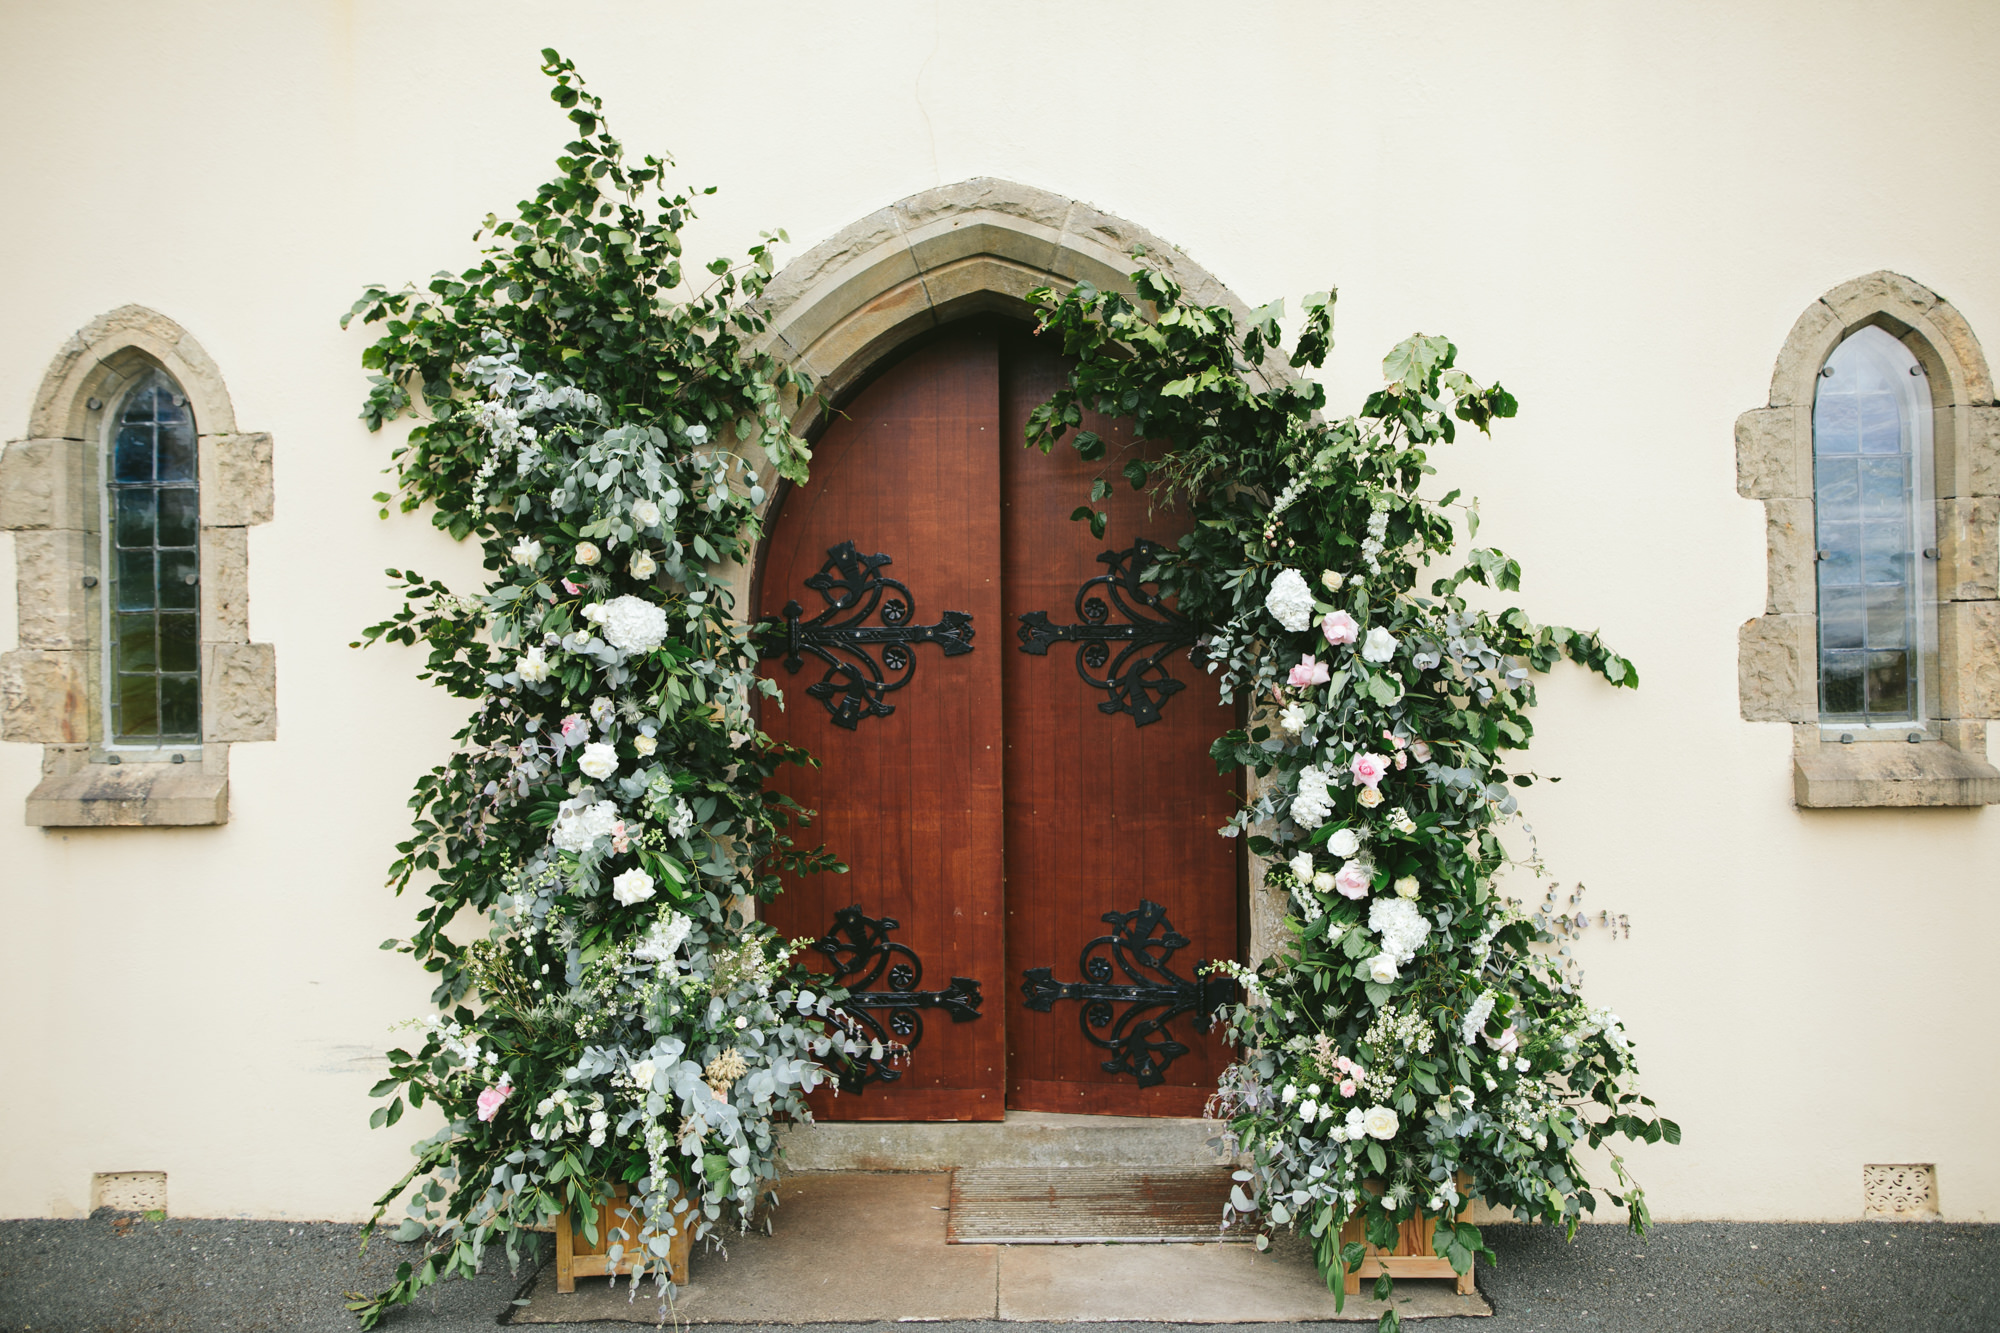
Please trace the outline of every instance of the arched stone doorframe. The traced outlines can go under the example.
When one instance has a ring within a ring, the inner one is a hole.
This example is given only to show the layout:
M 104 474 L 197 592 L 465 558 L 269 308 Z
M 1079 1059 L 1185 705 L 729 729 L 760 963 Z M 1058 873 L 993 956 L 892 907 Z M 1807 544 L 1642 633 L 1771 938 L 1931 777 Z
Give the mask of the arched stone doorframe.
M 759 308 L 768 325 L 754 346 L 809 374 L 823 401 L 837 404 L 868 378 L 875 367 L 915 339 L 950 322 L 979 314 L 1028 315 L 1027 293 L 1039 287 L 1067 287 L 1086 280 L 1099 288 L 1129 292 L 1138 254 L 1165 273 L 1196 304 L 1227 307 L 1246 321 L 1251 309 L 1204 267 L 1146 229 L 1067 196 L 996 178 L 978 177 L 907 197 L 856 221 L 786 265 L 768 286 Z M 1248 956 L 1262 959 L 1283 941 L 1283 895 L 1262 890 L 1262 864 L 1251 858 Z M 755 564 L 730 570 L 728 586 L 741 612 L 753 606 Z M 822 424 L 816 402 L 801 403 L 793 422 L 794 433 L 810 438 Z M 761 479 L 767 495 L 761 515 L 768 518 L 781 490 L 768 470 Z M 1273 365 L 1265 373 L 1285 376 L 1287 369 Z

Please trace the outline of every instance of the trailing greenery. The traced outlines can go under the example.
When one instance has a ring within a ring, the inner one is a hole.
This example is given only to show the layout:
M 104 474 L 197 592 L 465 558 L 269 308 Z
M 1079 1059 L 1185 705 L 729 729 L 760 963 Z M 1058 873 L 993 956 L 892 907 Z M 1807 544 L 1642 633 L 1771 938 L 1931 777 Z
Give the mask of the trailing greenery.
M 397 569 L 405 605 L 363 637 L 426 647 L 424 676 L 473 706 L 450 759 L 419 779 L 390 881 L 426 893 L 411 939 L 386 941 L 434 974 L 436 1008 L 377 1088 L 376 1125 L 434 1103 L 446 1121 L 379 1205 L 411 1193 L 397 1237 L 426 1244 L 386 1291 L 352 1301 L 365 1328 L 442 1277 L 472 1274 L 496 1240 L 512 1255 L 565 1209 L 592 1230 L 598 1201 L 624 1185 L 641 1228 L 638 1270 L 660 1272 L 671 1236 L 745 1222 L 775 1176 L 774 1120 L 809 1115 L 803 1094 L 861 1048 L 835 1005 L 743 905 L 778 892 L 778 872 L 840 868 L 830 853 L 794 842 L 805 813 L 767 788 L 782 763 L 811 761 L 758 731 L 752 709 L 757 651 L 719 573 L 755 552 L 764 493 L 751 454 L 804 481 L 810 451 L 789 433 L 782 397 L 811 387 L 750 345 L 777 235 L 693 286 L 681 263 L 691 198 L 666 190 L 661 159 L 631 167 L 570 62 L 548 51 L 552 96 L 578 128 L 551 181 L 506 220 L 487 218 L 481 262 L 419 290 L 370 288 L 349 313 L 383 329 L 366 353 L 368 425 L 419 418 L 393 457 L 401 505 L 482 550 L 487 579 L 476 595 Z M 1456 496 L 1422 498 L 1429 448 L 1514 413 L 1514 399 L 1463 374 L 1448 341 L 1420 336 L 1397 346 L 1360 414 L 1326 423 L 1320 386 L 1282 373 L 1278 310 L 1260 311 L 1246 327 L 1141 269 L 1134 302 L 1087 286 L 1032 297 L 1076 366 L 1066 386 L 1030 419 L 1030 445 L 1064 441 L 1194 516 L 1194 528 L 1148 572 L 1204 630 L 1203 654 L 1227 693 L 1249 701 L 1249 725 L 1215 741 L 1218 768 L 1254 773 L 1251 799 L 1221 833 L 1247 837 L 1269 888 L 1288 894 L 1290 945 L 1239 976 L 1246 996 L 1224 1016 L 1241 1053 L 1217 1099 L 1254 1164 L 1231 1194 L 1234 1211 L 1308 1231 L 1330 1284 L 1362 1256 L 1340 1233 L 1351 1216 L 1381 1245 L 1407 1217 L 1437 1216 L 1437 1247 L 1462 1273 L 1485 1247 L 1477 1229 L 1451 1220 L 1471 1195 L 1571 1227 L 1596 1205 L 1575 1154 L 1612 1136 L 1679 1139 L 1634 1091 L 1630 1044 L 1614 1014 L 1584 1006 L 1538 930 L 1493 888 L 1511 857 L 1499 837 L 1530 777 L 1510 765 L 1531 738 L 1532 675 L 1567 657 L 1626 687 L 1637 673 L 1595 637 L 1472 604 L 1465 585 L 1514 591 L 1520 568 L 1494 549 L 1457 550 Z M 1085 409 L 1131 419 L 1165 454 L 1121 461 L 1082 425 Z M 1290 366 L 1319 368 L 1331 346 L 1331 295 L 1309 299 Z M 1644 1227 L 1645 1201 L 1614 1156 L 1621 1205 Z M 1103 510 L 1077 511 L 1102 536 Z
M 391 1060 L 372 1123 L 393 1126 L 408 1107 L 436 1104 L 446 1121 L 380 1206 L 417 1187 L 397 1239 L 427 1243 L 387 1291 L 352 1302 L 365 1328 L 442 1276 L 473 1274 L 493 1241 L 517 1257 L 526 1231 L 569 1209 L 594 1234 L 597 1200 L 624 1183 L 649 1231 L 639 1269 L 661 1269 L 670 1234 L 744 1220 L 776 1176 L 773 1118 L 809 1118 L 803 1096 L 852 1043 L 831 1004 L 789 961 L 793 950 L 741 907 L 778 891 L 777 872 L 838 864 L 791 841 L 799 810 L 765 788 L 779 764 L 805 759 L 758 732 L 750 705 L 757 656 L 717 571 L 753 553 L 763 492 L 742 449 L 752 445 L 784 475 L 802 479 L 809 452 L 789 433 L 779 394 L 809 387 L 785 366 L 744 346 L 762 327 L 748 308 L 772 272 L 770 235 L 740 265 L 717 259 L 698 290 L 682 268 L 682 230 L 695 217 L 688 194 L 667 192 L 661 159 L 630 166 L 570 62 L 544 52 L 553 97 L 578 128 L 552 179 L 509 220 L 486 219 L 482 261 L 421 291 L 370 288 L 349 314 L 384 329 L 363 359 L 374 375 L 363 413 L 372 429 L 407 414 L 421 418 L 393 457 L 403 510 L 428 506 L 439 529 L 481 545 L 488 580 L 476 596 L 396 569 L 405 604 L 364 636 L 428 648 L 423 676 L 475 706 L 450 759 L 417 781 L 413 831 L 390 871 L 397 890 L 418 883 L 429 898 L 412 939 L 388 942 L 436 975 L 435 1013 Z
M 1558 962 L 1536 946 L 1552 940 L 1494 888 L 1512 858 L 1499 837 L 1532 777 L 1513 765 L 1532 737 L 1533 675 L 1568 657 L 1617 686 L 1637 686 L 1637 671 L 1592 634 L 1535 623 L 1523 610 L 1473 604 L 1468 583 L 1500 594 L 1519 588 L 1520 566 L 1495 548 L 1459 549 L 1457 520 L 1476 538 L 1477 507 L 1420 495 L 1434 447 L 1516 413 L 1515 399 L 1466 375 L 1447 339 L 1416 335 L 1383 361 L 1384 383 L 1355 415 L 1326 422 L 1323 386 L 1288 369 L 1320 368 L 1331 346 L 1332 293 L 1307 297 L 1300 334 L 1285 356 L 1277 306 L 1258 311 L 1243 328 L 1227 308 L 1194 306 L 1159 272 L 1132 274 L 1137 301 L 1089 287 L 1033 293 L 1042 326 L 1076 362 L 1066 385 L 1030 418 L 1027 442 L 1046 451 L 1063 440 L 1106 467 L 1077 517 L 1103 536 L 1114 477 L 1191 511 L 1194 527 L 1147 572 L 1204 631 L 1202 651 L 1226 694 L 1247 700 L 1249 724 L 1215 741 L 1217 767 L 1253 773 L 1252 798 L 1222 833 L 1247 836 L 1267 888 L 1286 894 L 1288 946 L 1253 968 L 1236 968 L 1246 997 L 1226 1015 L 1240 1058 L 1224 1075 L 1216 1105 L 1253 1161 L 1231 1197 L 1232 1211 L 1304 1229 L 1334 1290 L 1365 1248 L 1341 1237 L 1345 1220 L 1360 1219 L 1370 1243 L 1390 1248 L 1403 1219 L 1437 1217 L 1436 1248 L 1462 1274 L 1485 1248 L 1477 1228 L 1454 1220 L 1471 1196 L 1571 1228 L 1596 1205 L 1575 1153 L 1613 1137 L 1678 1142 L 1679 1131 L 1635 1091 L 1632 1049 L 1615 1014 L 1587 1006 Z M 1156 459 L 1107 457 L 1105 440 L 1083 427 L 1086 410 L 1132 420 L 1135 437 L 1167 444 Z M 1644 1195 L 1613 1156 L 1616 1193 L 1637 1230 L 1648 1224 Z

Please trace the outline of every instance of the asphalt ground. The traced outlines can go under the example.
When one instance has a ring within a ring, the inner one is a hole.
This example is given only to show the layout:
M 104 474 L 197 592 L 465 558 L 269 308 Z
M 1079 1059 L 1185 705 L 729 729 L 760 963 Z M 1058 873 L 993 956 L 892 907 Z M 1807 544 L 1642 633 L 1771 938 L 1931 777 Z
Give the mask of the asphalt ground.
M 1422 1320 L 1421 1333 L 1566 1333 L 1571 1330 L 1630 1330 L 1634 1333 L 1818 1333 L 1822 1330 L 1920 1330 L 1924 1333 L 2000 1333 L 2000 1226 L 1866 1223 L 1842 1224 L 1662 1223 L 1641 1239 L 1610 1225 L 1583 1228 L 1573 1243 L 1542 1227 L 1492 1226 L 1484 1230 L 1501 1262 L 1478 1270 L 1478 1285 L 1494 1308 L 1491 1318 Z M 176 1219 L 158 1221 L 100 1215 L 90 1221 L 0 1220 L 0 1333 L 124 1333 L 129 1330 L 199 1333 L 342 1333 L 355 1327 L 342 1293 L 378 1290 L 413 1249 L 378 1238 L 362 1256 L 353 1224 Z M 512 1274 L 496 1254 L 476 1281 L 447 1282 L 386 1322 L 384 1328 L 439 1333 L 493 1329 L 532 1274 Z M 1063 1327 L 981 1321 L 939 1326 L 939 1333 L 1034 1333 Z M 1215 1326 L 1095 1325 L 1103 1333 L 1167 1333 Z M 1236 1333 L 1299 1333 L 1295 1325 L 1228 1325 Z M 633 1324 L 592 1323 L 565 1327 L 627 1333 Z M 846 1330 L 906 1333 L 895 1325 L 845 1325 Z M 735 1333 L 731 1325 L 703 1325 L 704 1333 Z

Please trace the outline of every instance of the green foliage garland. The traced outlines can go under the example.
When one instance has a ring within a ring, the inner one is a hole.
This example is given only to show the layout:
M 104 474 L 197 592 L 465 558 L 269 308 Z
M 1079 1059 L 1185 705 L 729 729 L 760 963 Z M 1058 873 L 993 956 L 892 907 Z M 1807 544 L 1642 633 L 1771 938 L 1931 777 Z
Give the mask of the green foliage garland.
M 420 881 L 430 900 L 410 941 L 384 943 L 417 957 L 438 981 L 416 1049 L 392 1051 L 373 1124 L 395 1124 L 407 1106 L 435 1103 L 447 1121 L 377 1208 L 417 1186 L 398 1238 L 427 1244 L 387 1291 L 352 1303 L 365 1328 L 442 1276 L 473 1274 L 495 1239 L 516 1259 L 525 1232 L 567 1209 L 592 1231 L 599 1197 L 624 1182 L 651 1231 L 639 1269 L 662 1270 L 668 1233 L 745 1220 L 775 1178 L 774 1118 L 810 1118 L 803 1096 L 852 1043 L 827 995 L 790 964 L 793 950 L 741 907 L 778 891 L 778 869 L 809 870 L 836 864 L 791 842 L 798 809 L 765 789 L 779 763 L 805 759 L 759 733 L 750 708 L 758 657 L 718 572 L 754 551 L 763 492 L 739 446 L 755 446 L 783 475 L 803 479 L 808 450 L 790 435 L 778 394 L 808 387 L 786 367 L 743 346 L 762 326 L 748 308 L 773 270 L 768 235 L 739 267 L 718 259 L 698 292 L 683 281 L 681 229 L 694 217 L 687 195 L 665 193 L 661 160 L 630 167 L 569 61 L 544 52 L 553 97 L 579 129 L 552 180 L 510 220 L 487 219 L 485 258 L 467 273 L 437 275 L 425 293 L 370 288 L 350 313 L 386 330 L 363 358 L 375 373 L 363 414 L 372 429 L 406 413 L 423 417 L 393 456 L 405 511 L 427 504 L 444 532 L 481 543 L 488 580 L 476 597 L 404 570 L 404 607 L 365 636 L 429 648 L 424 676 L 476 706 L 449 761 L 417 781 L 414 830 L 390 872 L 397 890 Z M 472 920 L 486 937 L 463 946 L 446 929 Z
M 1224 1075 L 1216 1105 L 1255 1164 L 1233 1193 L 1230 1210 L 1305 1230 L 1335 1291 L 1364 1248 L 1340 1242 L 1343 1221 L 1361 1216 L 1371 1243 L 1391 1248 L 1400 1220 L 1437 1217 L 1436 1250 L 1463 1273 L 1485 1248 L 1477 1228 L 1454 1221 L 1464 1196 L 1572 1227 L 1596 1206 L 1575 1153 L 1614 1136 L 1677 1142 L 1680 1130 L 1635 1093 L 1631 1045 L 1614 1013 L 1586 1006 L 1557 962 L 1534 947 L 1552 940 L 1494 890 L 1494 876 L 1511 860 L 1498 835 L 1532 777 L 1509 766 L 1532 737 L 1533 677 L 1567 656 L 1619 686 L 1636 686 L 1637 672 L 1593 635 L 1535 623 L 1517 607 L 1491 613 L 1467 601 L 1467 583 L 1503 592 L 1519 587 L 1519 565 L 1493 548 L 1475 548 L 1420 594 L 1419 581 L 1455 552 L 1454 491 L 1435 503 L 1419 495 L 1431 447 L 1516 412 L 1512 395 L 1465 375 L 1445 338 L 1415 336 L 1385 358 L 1385 383 L 1353 417 L 1322 421 L 1323 387 L 1282 368 L 1320 367 L 1331 345 L 1332 293 L 1307 297 L 1301 334 L 1283 359 L 1278 307 L 1259 310 L 1241 330 L 1228 308 L 1188 305 L 1172 282 L 1145 268 L 1131 276 L 1139 303 L 1089 287 L 1033 293 L 1041 325 L 1077 361 L 1066 385 L 1030 418 L 1029 443 L 1046 451 L 1063 439 L 1108 470 L 1092 487 L 1093 504 L 1110 493 L 1114 466 L 1130 485 L 1191 510 L 1194 528 L 1148 572 L 1204 630 L 1204 652 L 1225 693 L 1249 701 L 1249 726 L 1218 738 L 1211 751 L 1221 770 L 1250 769 L 1255 796 L 1226 829 L 1265 862 L 1264 884 L 1287 893 L 1289 945 L 1254 968 L 1236 968 L 1247 997 L 1225 1015 L 1240 1058 Z M 1107 458 L 1105 441 L 1081 427 L 1085 410 L 1132 419 L 1136 435 L 1170 446 L 1155 460 Z M 1648 1224 L 1644 1196 L 1611 1159 L 1634 1228 Z M 1102 536 L 1107 515 L 1088 506 L 1075 514 Z M 1468 537 L 1477 536 L 1477 509 L 1464 506 Z

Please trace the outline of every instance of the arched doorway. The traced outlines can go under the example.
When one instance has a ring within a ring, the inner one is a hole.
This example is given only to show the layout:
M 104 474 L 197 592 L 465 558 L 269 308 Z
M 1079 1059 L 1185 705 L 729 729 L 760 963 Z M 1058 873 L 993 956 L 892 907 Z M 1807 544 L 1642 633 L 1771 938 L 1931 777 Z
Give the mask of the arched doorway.
M 1236 807 L 1233 779 L 1217 775 L 1207 747 L 1235 718 L 1191 656 L 1192 635 L 1145 583 L 1145 541 L 1172 542 L 1188 522 L 1118 482 L 1105 538 L 1069 517 L 1099 473 L 1114 477 L 1131 437 L 1123 422 L 1087 421 L 1108 443 L 1104 463 L 1021 448 L 1028 413 L 1060 383 L 1062 359 L 1023 325 L 988 317 L 947 324 L 891 355 L 818 439 L 811 481 L 784 494 L 772 518 L 752 608 L 791 627 L 788 652 L 765 665 L 787 702 L 764 710 L 764 729 L 813 753 L 822 767 L 787 772 L 780 788 L 820 816 L 813 830 L 852 870 L 795 879 L 765 914 L 786 935 L 831 938 L 823 963 L 862 995 L 861 1021 L 911 1048 L 905 1061 L 862 1061 L 819 1111 L 831 1119 L 999 1119 L 1006 1109 L 1179 1116 L 1199 1114 L 1228 1055 L 1199 1018 L 1216 990 L 1196 969 L 1205 959 L 1241 957 L 1237 844 L 1214 833 Z

